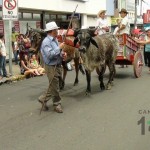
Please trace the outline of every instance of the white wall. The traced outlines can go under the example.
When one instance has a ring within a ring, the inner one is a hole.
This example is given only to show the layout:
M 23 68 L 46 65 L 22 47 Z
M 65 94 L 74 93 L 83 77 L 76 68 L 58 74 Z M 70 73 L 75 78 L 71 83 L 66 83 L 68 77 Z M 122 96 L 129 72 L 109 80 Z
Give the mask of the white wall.
M 81 2 L 73 0 L 19 0 L 18 2 L 18 6 L 21 8 L 34 9 L 36 8 L 38 10 L 52 11 L 69 12 L 73 12 L 73 11 L 78 3 L 78 7 L 76 12 L 78 13 L 91 14 L 96 15 L 100 9 L 106 9 L 106 0 L 90 0 L 86 2 Z

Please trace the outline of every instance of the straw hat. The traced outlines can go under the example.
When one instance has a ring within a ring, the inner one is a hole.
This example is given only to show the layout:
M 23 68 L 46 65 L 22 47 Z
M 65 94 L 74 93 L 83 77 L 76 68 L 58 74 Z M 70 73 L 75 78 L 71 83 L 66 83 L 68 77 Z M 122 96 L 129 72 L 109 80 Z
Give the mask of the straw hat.
M 48 31 L 60 28 L 61 27 L 58 27 L 56 23 L 53 21 L 51 22 L 50 22 L 46 24 L 46 28 L 43 30 L 47 32 Z
M 123 8 L 122 8 L 120 12 L 118 13 L 123 13 L 121 12 L 128 14 L 127 10 Z
M 98 18 L 102 13 L 106 13 L 106 10 L 100 10 L 97 15 Z

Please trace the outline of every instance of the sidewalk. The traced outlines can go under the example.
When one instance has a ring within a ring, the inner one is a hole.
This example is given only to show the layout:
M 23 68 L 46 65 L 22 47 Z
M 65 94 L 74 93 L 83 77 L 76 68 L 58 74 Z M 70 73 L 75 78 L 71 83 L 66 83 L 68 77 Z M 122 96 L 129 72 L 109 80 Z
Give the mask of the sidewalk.
M 20 73 L 20 69 L 19 65 L 15 65 L 14 61 L 13 63 L 12 61 L 12 74 L 11 76 L 10 73 L 9 70 L 10 72 L 9 67 L 9 63 L 6 63 L 6 68 L 8 75 L 10 75 L 10 77 L 8 78 L 4 77 L 1 81 L 0 79 L 0 85 L 4 83 L 7 83 L 15 81 L 21 80 L 25 78 L 25 75 L 21 75 Z
M 20 75 L 20 69 L 19 65 L 15 65 L 14 61 L 13 63 L 12 61 L 12 71 L 13 75 L 12 73 L 13 76 L 18 75 Z M 7 73 L 10 74 L 9 71 L 9 63 L 6 63 L 6 65 Z

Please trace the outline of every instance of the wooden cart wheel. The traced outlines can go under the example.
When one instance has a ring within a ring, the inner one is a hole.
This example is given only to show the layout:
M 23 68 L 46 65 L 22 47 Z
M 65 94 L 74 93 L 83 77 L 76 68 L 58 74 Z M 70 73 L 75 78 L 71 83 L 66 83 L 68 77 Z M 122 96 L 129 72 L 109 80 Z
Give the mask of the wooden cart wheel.
M 134 56 L 134 60 L 133 64 L 134 74 L 136 78 L 139 78 L 141 76 L 143 63 L 142 55 L 140 51 L 137 51 Z

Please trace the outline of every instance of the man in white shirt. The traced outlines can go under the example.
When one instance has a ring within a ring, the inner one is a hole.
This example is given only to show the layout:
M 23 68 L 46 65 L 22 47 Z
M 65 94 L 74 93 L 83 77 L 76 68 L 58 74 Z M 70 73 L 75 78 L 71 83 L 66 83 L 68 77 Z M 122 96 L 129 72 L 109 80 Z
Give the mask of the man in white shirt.
M 130 32 L 130 25 L 127 15 L 128 13 L 126 9 L 122 8 L 120 12 L 119 12 L 121 16 L 122 20 L 120 26 L 120 28 L 118 28 L 117 33 L 118 34 L 122 35 L 123 34 L 128 34 L 129 36 Z
M 105 15 L 106 11 L 107 10 L 100 10 L 97 16 L 98 16 L 97 24 L 98 28 L 97 31 L 99 36 L 100 35 L 105 34 L 107 32 L 109 32 L 109 29 L 107 20 Z
M 0 34 L 0 79 L 1 81 L 2 77 L 8 77 L 6 69 L 6 48 L 4 42 L 4 35 L 2 34 Z M 3 71 L 3 75 L 2 73 Z

